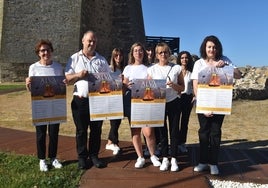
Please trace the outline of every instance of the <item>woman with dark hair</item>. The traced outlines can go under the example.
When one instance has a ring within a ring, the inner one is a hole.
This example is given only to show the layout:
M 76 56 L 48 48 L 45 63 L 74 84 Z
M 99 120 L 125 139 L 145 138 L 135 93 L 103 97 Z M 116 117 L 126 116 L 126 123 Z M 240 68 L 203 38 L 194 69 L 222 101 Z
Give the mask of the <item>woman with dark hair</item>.
M 52 60 L 52 56 L 53 48 L 52 44 L 49 40 L 45 40 L 41 39 L 36 45 L 35 48 L 35 52 L 40 60 L 33 64 L 29 68 L 29 73 L 26 79 L 26 86 L 28 90 L 31 90 L 31 77 L 36 76 L 64 76 L 63 67 L 58 63 Z M 53 124 L 37 125 L 35 126 L 36 130 L 36 135 L 37 155 L 40 160 L 39 164 L 40 168 L 40 171 L 48 171 L 48 167 L 46 161 L 46 135 L 48 130 L 49 139 L 48 152 L 48 156 L 50 159 L 51 165 L 55 168 L 61 168 L 62 164 L 56 159 L 58 145 L 59 123 L 55 123 L 57 124 Z
M 108 141 L 106 145 L 106 149 L 108 150 L 112 150 L 113 151 L 113 155 L 117 155 L 119 153 L 120 149 L 118 145 L 119 141 L 118 136 L 118 130 L 122 120 L 120 119 L 112 119 L 114 120 L 110 120 L 110 126 L 111 126 L 108 137 Z M 114 75 L 123 79 L 123 75 L 122 74 L 124 66 L 124 54 L 122 49 L 118 48 L 114 48 L 112 52 L 111 58 L 110 61 L 110 67 Z
M 191 54 L 187 51 L 181 51 L 178 55 L 178 63 L 182 68 L 183 78 L 184 76 L 184 82 L 185 88 L 183 92 L 181 92 L 181 118 L 179 124 L 179 134 L 178 147 L 179 151 L 183 153 L 188 152 L 188 151 L 185 144 L 187 139 L 188 125 L 191 112 L 195 99 L 193 95 L 193 86 L 191 78 L 191 75 L 193 67 L 193 62 Z
M 218 162 L 218 158 L 220 149 L 221 137 L 222 132 L 221 129 L 224 118 L 224 115 L 220 114 L 213 114 L 212 112 L 203 114 L 201 113 L 197 113 L 200 127 L 198 132 L 199 138 L 200 153 L 199 156 L 199 164 L 194 167 L 194 171 L 198 172 L 210 169 L 210 173 L 213 175 L 219 175 Z M 222 44 L 216 36 L 211 35 L 206 37 L 203 41 L 200 47 L 200 52 L 201 58 L 195 62 L 191 78 L 193 81 L 194 93 L 197 98 L 197 102 L 199 100 L 197 95 L 198 77 L 198 73 L 204 69 L 208 67 L 214 67 L 221 68 L 225 66 L 233 66 L 234 72 L 234 78 L 240 78 L 241 74 L 239 70 L 234 66 L 232 64 L 230 59 L 223 55 Z

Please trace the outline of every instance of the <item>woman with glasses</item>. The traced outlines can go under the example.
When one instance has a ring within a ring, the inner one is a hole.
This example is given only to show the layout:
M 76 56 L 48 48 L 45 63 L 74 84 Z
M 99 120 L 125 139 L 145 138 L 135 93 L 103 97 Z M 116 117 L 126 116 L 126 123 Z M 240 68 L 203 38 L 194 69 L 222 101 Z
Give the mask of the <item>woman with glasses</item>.
M 184 80 L 182 75 L 181 66 L 173 64 L 168 61 L 171 53 L 169 46 L 165 43 L 157 43 L 155 50 L 157 60 L 158 58 L 158 63 L 148 68 L 148 77 L 152 79 L 165 79 L 167 87 L 166 88 L 166 104 L 165 115 L 164 126 L 160 128 L 161 148 L 161 153 L 163 158 L 160 168 L 161 171 L 168 171 L 170 164 L 171 164 L 171 171 L 178 171 L 179 169 L 177 162 L 176 155 L 177 157 L 178 139 L 179 131 L 178 127 L 180 116 L 180 98 L 178 97 L 184 89 Z M 170 151 L 171 163 L 170 163 L 168 158 L 169 152 L 168 142 L 168 138 L 167 117 L 168 119 L 169 130 L 170 140 L 170 144 L 171 146 Z
M 28 90 L 31 90 L 31 77 L 36 76 L 64 76 L 63 67 L 58 63 L 52 60 L 52 56 L 53 48 L 52 44 L 49 40 L 45 40 L 41 39 L 36 45 L 35 48 L 35 52 L 40 59 L 29 67 L 29 77 L 26 78 L 26 86 Z M 55 124 L 35 125 L 36 131 L 37 156 L 40 160 L 39 164 L 40 168 L 40 171 L 48 171 L 48 167 L 46 161 L 46 133 L 48 129 L 49 140 L 48 151 L 48 156 L 53 167 L 58 169 L 62 167 L 62 164 L 56 159 L 58 144 L 59 127 L 59 123 Z
M 128 88 L 125 93 L 124 110 L 126 115 L 130 122 L 131 116 L 130 118 L 131 102 L 131 85 L 134 83 L 130 82 L 134 79 L 147 79 L 147 66 L 144 65 L 148 62 L 147 55 L 145 49 L 141 43 L 134 43 L 131 47 L 129 54 L 129 61 L 128 59 L 129 64 L 125 67 L 123 73 L 124 77 L 123 84 Z M 145 159 L 143 155 L 141 131 L 145 137 L 147 146 L 149 150 L 151 162 L 152 162 L 154 166 L 159 167 L 161 164 L 158 158 L 154 155 L 155 151 L 155 140 L 154 129 L 150 127 L 144 127 L 140 128 L 131 128 L 132 143 L 133 143 L 136 152 L 138 156 L 137 160 L 135 164 L 135 168 L 142 168 L 145 163 Z

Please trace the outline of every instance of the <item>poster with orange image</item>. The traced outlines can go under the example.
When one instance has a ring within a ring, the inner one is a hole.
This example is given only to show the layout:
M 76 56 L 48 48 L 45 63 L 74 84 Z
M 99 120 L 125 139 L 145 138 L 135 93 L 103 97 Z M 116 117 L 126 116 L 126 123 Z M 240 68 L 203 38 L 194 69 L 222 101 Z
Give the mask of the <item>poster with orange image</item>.
M 209 113 L 218 114 L 231 115 L 232 102 L 233 82 L 233 67 L 229 66 L 225 66 L 221 68 L 212 67 L 208 67 L 200 72 L 198 76 L 197 98 L 196 107 L 196 113 Z
M 123 111 L 123 105 L 122 84 L 122 80 L 121 76 L 115 75 L 112 73 L 91 73 L 88 78 L 89 82 L 89 94 L 88 92 L 89 100 L 89 110 L 90 114 L 89 114 L 91 122 L 92 121 L 105 120 L 118 119 L 122 119 L 124 118 Z
M 136 79 L 131 81 L 132 82 L 131 95 L 131 121 L 130 123 L 132 128 L 137 127 L 160 127 L 164 126 L 165 105 L 166 103 L 166 80 L 143 79 Z
M 62 81 L 66 78 L 63 76 L 36 76 L 31 78 L 31 91 L 32 113 L 32 121 L 35 126 L 49 124 L 53 124 L 65 122 L 67 121 L 67 117 L 66 96 L 66 84 Z

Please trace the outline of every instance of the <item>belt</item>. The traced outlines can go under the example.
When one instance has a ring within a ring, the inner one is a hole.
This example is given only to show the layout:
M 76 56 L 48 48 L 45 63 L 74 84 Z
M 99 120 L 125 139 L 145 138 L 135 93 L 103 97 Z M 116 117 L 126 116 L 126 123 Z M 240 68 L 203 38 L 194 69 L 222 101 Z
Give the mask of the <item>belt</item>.
M 81 99 L 87 99 L 87 97 L 80 96 L 76 95 L 72 95 L 75 97 Z

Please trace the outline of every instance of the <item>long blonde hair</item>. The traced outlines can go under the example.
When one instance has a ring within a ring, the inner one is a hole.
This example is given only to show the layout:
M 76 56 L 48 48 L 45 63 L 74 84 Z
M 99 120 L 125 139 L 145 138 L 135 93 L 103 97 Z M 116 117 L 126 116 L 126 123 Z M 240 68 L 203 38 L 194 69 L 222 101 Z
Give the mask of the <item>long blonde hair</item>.
M 128 64 L 133 64 L 135 63 L 135 59 L 133 55 L 134 49 L 135 47 L 140 46 L 142 48 L 144 56 L 143 57 L 142 63 L 145 65 L 149 64 L 148 63 L 148 60 L 147 53 L 145 49 L 145 48 L 142 43 L 138 42 L 137 42 L 135 43 L 131 46 L 131 47 L 128 57 Z

